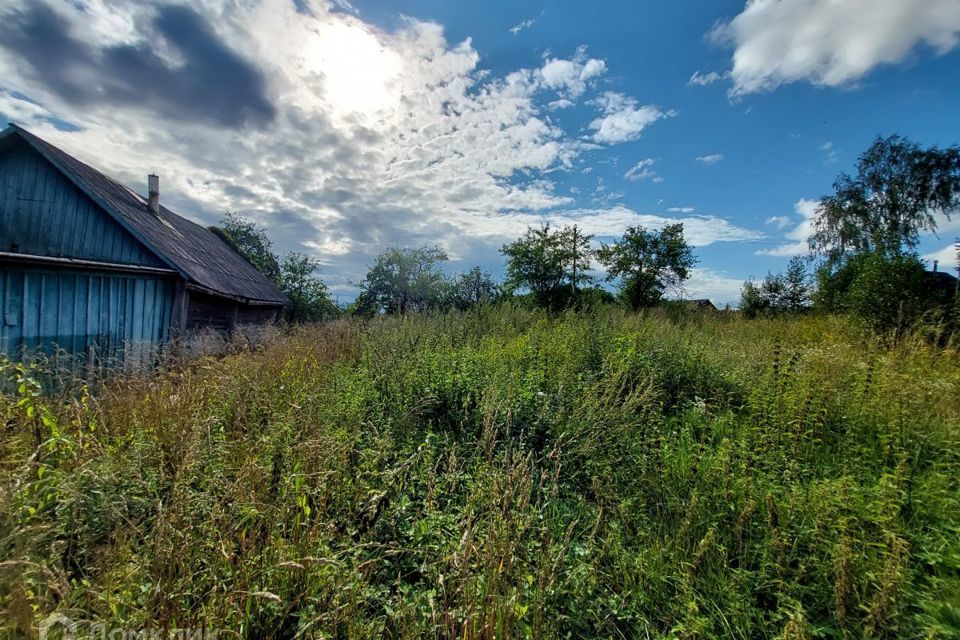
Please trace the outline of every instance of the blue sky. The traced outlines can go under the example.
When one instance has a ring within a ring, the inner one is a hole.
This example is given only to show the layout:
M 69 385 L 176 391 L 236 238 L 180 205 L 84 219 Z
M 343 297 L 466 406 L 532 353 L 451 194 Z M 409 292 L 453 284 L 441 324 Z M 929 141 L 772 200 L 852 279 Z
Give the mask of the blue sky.
M 0 1 L 0 116 L 23 125 L 141 191 L 148 171 L 160 172 L 165 202 L 189 217 L 212 224 L 225 209 L 238 211 L 267 226 L 279 249 L 308 251 L 324 261 L 324 277 L 345 300 L 374 256 L 386 246 L 438 244 L 451 254 L 451 271 L 477 264 L 501 274 L 500 245 L 538 221 L 579 224 L 607 241 L 632 223 L 651 227 L 682 220 L 701 260 L 688 294 L 733 302 L 743 279 L 783 268 L 790 256 L 800 252 L 818 199 L 877 135 L 902 134 L 927 145 L 959 143 L 960 4 L 954 0 L 775 0 L 699 2 L 414 2 L 261 0 L 235 5 L 206 0 L 187 5 L 96 0 L 16 2 Z M 956 218 L 922 243 L 922 254 L 953 262 L 947 247 L 960 231 Z

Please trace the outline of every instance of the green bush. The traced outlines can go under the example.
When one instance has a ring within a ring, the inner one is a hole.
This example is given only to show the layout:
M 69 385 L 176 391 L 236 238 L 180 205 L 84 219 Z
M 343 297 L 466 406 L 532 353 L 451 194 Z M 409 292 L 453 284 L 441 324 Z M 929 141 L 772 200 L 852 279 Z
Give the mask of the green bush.
M 849 257 L 840 267 L 833 270 L 822 268 L 818 275 L 819 284 L 815 304 L 820 311 L 850 313 L 875 332 L 899 337 L 908 330 L 922 323 L 945 319 L 949 321 L 952 316 L 952 296 L 939 285 L 925 269 L 924 263 L 914 255 L 905 255 L 888 258 L 876 253 L 866 253 Z

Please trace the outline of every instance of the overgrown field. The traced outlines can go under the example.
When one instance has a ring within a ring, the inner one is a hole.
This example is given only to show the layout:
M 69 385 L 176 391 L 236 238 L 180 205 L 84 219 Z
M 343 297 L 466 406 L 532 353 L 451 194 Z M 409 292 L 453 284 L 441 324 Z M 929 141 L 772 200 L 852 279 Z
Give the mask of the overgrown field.
M 754 320 L 628 316 L 614 311 L 552 319 L 532 311 L 492 308 L 463 314 L 305 327 L 256 351 L 207 359 L 148 378 L 128 378 L 68 401 L 28 397 L 6 408 L 0 472 L 0 621 L 9 634 L 30 636 L 52 611 L 125 629 L 215 628 L 221 638 L 787 637 L 880 637 L 947 638 L 960 636 L 960 359 L 956 351 L 909 340 L 889 350 L 836 319 Z

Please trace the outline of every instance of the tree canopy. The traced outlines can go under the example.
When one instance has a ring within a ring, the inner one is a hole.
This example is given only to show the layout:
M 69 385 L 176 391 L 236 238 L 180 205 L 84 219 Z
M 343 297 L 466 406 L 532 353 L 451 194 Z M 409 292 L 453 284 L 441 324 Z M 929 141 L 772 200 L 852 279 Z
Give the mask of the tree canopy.
M 741 293 L 740 310 L 747 317 L 773 313 L 800 313 L 809 310 L 813 288 L 804 257 L 794 257 L 790 262 L 785 272 L 781 274 L 768 273 L 767 277 L 759 284 L 749 281 L 745 282 Z
M 555 306 L 558 301 L 565 302 L 576 296 L 578 291 L 594 280 L 588 271 L 593 252 L 589 244 L 594 236 L 586 234 L 576 225 L 568 226 L 558 230 L 552 228 L 548 222 L 538 227 L 529 227 L 522 237 L 503 246 L 500 252 L 507 258 L 506 273 L 506 285 L 510 290 L 528 289 L 539 306 Z
M 339 310 L 330 298 L 327 286 L 315 275 L 320 267 L 319 259 L 297 252 L 290 252 L 283 257 L 280 268 L 280 287 L 290 299 L 291 303 L 290 315 L 299 321 L 311 322 L 334 318 L 339 314 Z
M 661 231 L 646 229 L 640 226 L 628 227 L 621 239 L 609 245 L 604 244 L 597 253 L 598 260 L 607 268 L 607 281 L 619 281 L 621 296 L 634 309 L 653 305 L 660 301 L 667 290 L 680 291 L 684 282 L 689 278 L 691 269 L 696 262 L 692 249 L 683 237 L 683 224 L 666 225 Z
M 941 149 L 934 147 L 924 148 L 900 136 L 895 135 L 887 138 L 878 138 L 859 159 L 855 177 L 842 172 L 834 183 L 834 193 L 820 200 L 810 245 L 814 252 L 825 256 L 831 265 L 838 265 L 846 255 L 859 253 L 876 253 L 884 257 L 895 257 L 916 248 L 921 232 L 937 230 L 937 213 L 949 218 L 960 210 L 960 146 Z
M 357 306 L 366 316 L 381 313 L 403 313 L 421 311 L 441 305 L 447 296 L 447 279 L 438 266 L 448 259 L 447 254 L 437 247 L 420 247 L 416 248 L 390 249 L 382 252 L 359 285 L 361 290 Z
M 268 237 L 266 229 L 245 218 L 234 212 L 227 211 L 220 222 L 220 226 L 210 227 L 212 231 L 220 236 L 259 271 L 275 283 L 279 283 L 281 272 L 279 260 L 272 250 L 272 243 Z

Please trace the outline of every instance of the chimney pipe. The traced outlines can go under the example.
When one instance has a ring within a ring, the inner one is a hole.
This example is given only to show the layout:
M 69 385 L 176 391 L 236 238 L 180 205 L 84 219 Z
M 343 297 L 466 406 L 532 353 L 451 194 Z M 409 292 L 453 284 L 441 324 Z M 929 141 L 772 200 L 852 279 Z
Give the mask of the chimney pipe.
M 934 261 L 933 259 L 933 272 L 937 272 L 938 270 L 938 268 L 939 260 L 935 259 Z
M 159 204 L 159 176 L 155 174 L 148 174 L 148 203 L 150 211 L 155 215 L 159 215 L 160 211 Z

